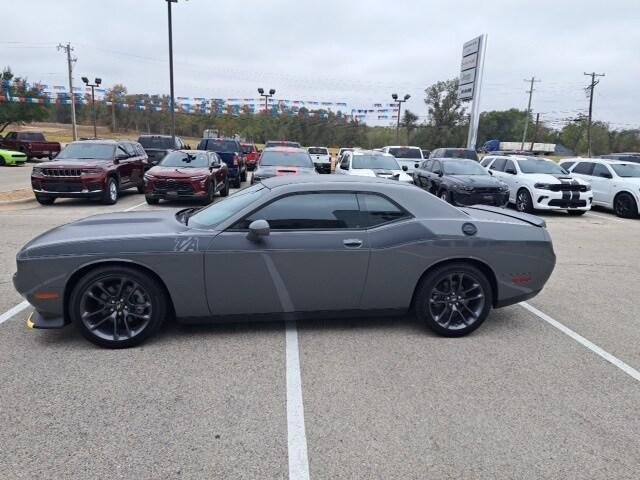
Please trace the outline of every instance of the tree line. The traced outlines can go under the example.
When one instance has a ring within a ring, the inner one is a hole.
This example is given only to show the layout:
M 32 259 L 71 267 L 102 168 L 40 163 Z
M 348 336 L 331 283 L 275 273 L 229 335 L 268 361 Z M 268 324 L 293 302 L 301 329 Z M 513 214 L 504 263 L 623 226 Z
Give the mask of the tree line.
M 176 133 L 181 136 L 200 137 L 205 129 L 217 129 L 223 136 L 237 135 L 260 144 L 277 138 L 297 141 L 304 145 L 319 145 L 332 147 L 353 146 L 376 148 L 397 143 L 415 145 L 427 149 L 449 146 L 465 147 L 468 130 L 468 115 L 457 95 L 457 79 L 438 82 L 426 88 L 424 101 L 428 111 L 428 120 L 422 123 L 412 111 L 405 110 L 398 133 L 394 127 L 374 127 L 327 110 L 320 116 L 303 108 L 294 116 L 242 112 L 238 115 L 230 114 L 176 113 Z M 109 127 L 114 132 L 133 132 L 163 134 L 169 134 L 170 116 L 167 110 L 169 99 L 167 95 L 129 94 L 125 85 L 116 85 L 106 92 L 105 98 L 110 101 L 132 105 L 160 105 L 163 111 L 128 109 L 96 104 L 97 125 Z M 71 124 L 71 107 L 65 104 L 39 104 L 0 102 L 0 135 L 9 125 L 39 121 Z M 479 120 L 478 147 L 488 140 L 521 141 L 527 112 L 513 108 L 509 110 L 482 112 Z M 585 154 L 587 150 L 586 140 L 587 118 L 580 116 L 559 129 L 551 128 L 542 120 L 536 129 L 532 114 L 529 119 L 527 142 L 532 141 L 561 144 L 579 154 Z M 640 129 L 612 129 L 607 123 L 598 121 L 592 123 L 592 149 L 595 155 L 621 151 L 640 151 Z M 26 79 L 15 76 L 8 67 L 1 74 L 2 81 L 0 94 L 7 96 L 43 98 L 43 91 L 36 85 L 26 87 Z M 75 105 L 78 124 L 91 124 L 93 120 L 93 106 L 89 103 Z

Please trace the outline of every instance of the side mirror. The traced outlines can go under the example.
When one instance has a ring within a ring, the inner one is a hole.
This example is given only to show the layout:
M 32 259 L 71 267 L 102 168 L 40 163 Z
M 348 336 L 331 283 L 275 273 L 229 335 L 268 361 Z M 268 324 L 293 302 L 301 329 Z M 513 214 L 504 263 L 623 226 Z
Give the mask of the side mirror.
M 268 236 L 270 233 L 270 228 L 269 224 L 266 220 L 260 219 L 252 222 L 249 226 L 249 232 L 247 238 L 253 241 L 258 241 L 262 237 Z
M 403 171 L 406 172 L 408 171 L 408 167 L 405 165 L 403 165 L 402 168 Z
M 493 175 L 493 171 L 492 170 L 488 170 L 488 172 L 492 177 Z
M 438 177 L 443 177 L 443 172 L 438 172 Z

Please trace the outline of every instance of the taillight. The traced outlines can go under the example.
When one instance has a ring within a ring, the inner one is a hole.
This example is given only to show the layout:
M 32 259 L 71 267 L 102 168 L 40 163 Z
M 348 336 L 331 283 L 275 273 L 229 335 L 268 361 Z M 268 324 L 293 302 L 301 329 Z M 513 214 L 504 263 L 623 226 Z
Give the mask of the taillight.
M 239 164 L 239 158 L 236 152 L 234 155 L 233 162 L 234 166 L 238 166 Z

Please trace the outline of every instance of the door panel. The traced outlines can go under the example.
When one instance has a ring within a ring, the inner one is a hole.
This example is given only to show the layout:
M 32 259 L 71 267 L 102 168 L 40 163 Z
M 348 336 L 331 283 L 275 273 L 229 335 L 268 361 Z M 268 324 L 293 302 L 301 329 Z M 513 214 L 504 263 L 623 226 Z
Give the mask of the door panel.
M 366 230 L 341 230 L 337 231 L 272 231 L 270 235 L 257 241 L 248 240 L 246 232 L 224 232 L 214 239 L 205 256 L 205 272 L 209 305 L 213 315 L 221 315 L 346 310 L 359 308 L 369 259 L 369 248 Z M 354 239 L 361 240 L 363 244 L 357 248 L 346 246 L 343 242 Z

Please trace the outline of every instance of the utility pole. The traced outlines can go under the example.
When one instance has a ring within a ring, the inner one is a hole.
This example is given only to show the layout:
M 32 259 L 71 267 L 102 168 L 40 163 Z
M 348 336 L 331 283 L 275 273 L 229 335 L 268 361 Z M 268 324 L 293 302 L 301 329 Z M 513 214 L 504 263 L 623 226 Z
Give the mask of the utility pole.
M 588 117 L 587 134 L 588 152 L 588 156 L 590 159 L 592 155 L 591 140 L 592 111 L 593 103 L 593 95 L 595 86 L 601 81 L 596 79 L 596 77 L 604 77 L 606 74 L 599 74 L 595 72 L 589 73 L 584 72 L 584 76 L 591 76 L 591 83 L 586 89 L 588 93 L 589 97 L 589 108 Z
M 537 140 L 538 131 L 539 127 L 540 113 L 537 113 L 536 115 L 536 119 L 535 126 L 534 135 L 533 139 L 531 143 L 530 151 L 533 151 L 534 145 L 534 144 Z
M 168 9 L 168 25 L 169 47 L 169 57 L 170 79 L 170 104 L 171 126 L 171 136 L 174 145 L 175 143 L 175 133 L 176 128 L 175 117 L 175 107 L 174 84 L 173 54 L 172 24 L 172 3 L 177 3 L 178 0 L 166 0 Z
M 58 50 L 64 50 L 67 56 L 68 70 L 69 84 L 69 88 L 71 103 L 72 136 L 74 142 L 77 140 L 77 127 L 76 123 L 75 100 L 75 96 L 73 90 L 73 62 L 77 62 L 77 58 L 71 56 L 71 52 L 74 51 L 69 42 L 66 45 L 60 44 L 57 47 Z
M 526 112 L 525 124 L 524 128 L 522 141 L 521 146 L 521 151 L 524 151 L 524 144 L 526 140 L 527 129 L 528 129 L 529 118 L 531 111 L 532 96 L 534 89 L 534 82 L 540 82 L 540 80 L 536 80 L 534 75 L 531 79 L 525 79 L 526 82 L 530 82 L 530 90 L 525 93 L 529 94 L 527 111 Z

